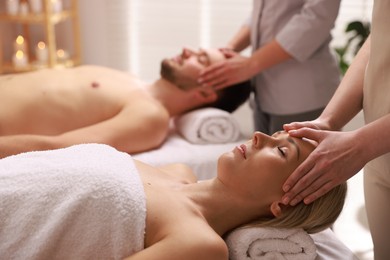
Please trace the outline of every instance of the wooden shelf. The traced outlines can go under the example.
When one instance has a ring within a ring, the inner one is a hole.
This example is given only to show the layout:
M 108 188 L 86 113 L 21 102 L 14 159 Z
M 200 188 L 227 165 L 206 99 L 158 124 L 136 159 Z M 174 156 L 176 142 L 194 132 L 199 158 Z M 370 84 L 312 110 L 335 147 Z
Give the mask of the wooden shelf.
M 12 73 L 25 72 L 44 68 L 67 67 L 76 66 L 80 64 L 81 57 L 78 12 L 77 0 L 60 0 L 63 1 L 68 1 L 70 4 L 70 8 L 56 13 L 52 12 L 52 0 L 43 0 L 43 9 L 41 13 L 34 13 L 10 15 L 11 14 L 0 13 L 0 23 L 6 23 L 21 24 L 23 28 L 23 36 L 28 44 L 36 44 L 31 42 L 30 31 L 29 32 L 30 25 L 37 25 L 42 27 L 44 31 L 44 40 L 48 53 L 48 61 L 43 64 L 34 60 L 35 56 L 33 55 L 29 55 L 29 50 L 33 49 L 31 45 L 27 47 L 27 54 L 30 59 L 30 63 L 22 68 L 17 68 L 8 60 L 4 60 L 1 54 L 4 37 L 0 38 L 0 74 L 7 73 Z M 56 33 L 56 24 L 66 21 L 72 21 L 72 32 L 70 36 L 73 40 L 73 50 L 74 52 L 69 59 L 64 60 L 57 58 Z

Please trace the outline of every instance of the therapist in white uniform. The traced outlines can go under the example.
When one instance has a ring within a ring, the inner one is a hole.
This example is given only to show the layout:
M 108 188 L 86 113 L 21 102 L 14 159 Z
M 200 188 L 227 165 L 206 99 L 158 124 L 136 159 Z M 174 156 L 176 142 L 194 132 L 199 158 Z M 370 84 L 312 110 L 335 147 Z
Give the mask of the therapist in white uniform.
M 255 93 L 252 105 L 254 114 L 255 130 L 269 134 L 282 129 L 283 124 L 294 121 L 311 120 L 319 116 L 334 93 L 340 81 L 340 73 L 336 59 L 329 46 L 332 39 L 331 33 L 339 10 L 340 0 L 254 0 L 252 14 L 248 22 L 244 24 L 224 49 L 228 60 L 213 65 L 203 71 L 198 81 L 206 86 L 212 86 L 216 88 L 223 88 L 233 83 L 240 82 L 252 78 Z M 250 44 L 252 48 L 252 54 L 249 58 L 237 53 L 246 49 Z

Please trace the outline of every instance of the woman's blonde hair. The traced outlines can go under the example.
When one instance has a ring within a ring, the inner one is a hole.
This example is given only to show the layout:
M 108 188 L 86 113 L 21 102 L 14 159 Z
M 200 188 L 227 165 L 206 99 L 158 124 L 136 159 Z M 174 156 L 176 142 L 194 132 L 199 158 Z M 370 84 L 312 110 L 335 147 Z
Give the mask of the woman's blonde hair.
M 347 191 L 347 183 L 345 182 L 335 187 L 325 194 L 309 204 L 304 204 L 302 201 L 294 206 L 287 206 L 283 208 L 281 216 L 270 218 L 263 218 L 253 223 L 253 222 L 245 226 L 248 227 L 250 226 L 284 228 L 301 228 L 310 233 L 314 233 L 319 232 L 331 226 L 339 216 L 343 209 Z

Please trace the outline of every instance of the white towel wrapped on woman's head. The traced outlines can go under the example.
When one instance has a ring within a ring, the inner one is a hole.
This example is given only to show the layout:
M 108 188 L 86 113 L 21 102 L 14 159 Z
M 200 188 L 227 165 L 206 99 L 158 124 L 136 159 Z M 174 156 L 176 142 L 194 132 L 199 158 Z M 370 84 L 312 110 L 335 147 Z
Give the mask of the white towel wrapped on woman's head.
M 220 109 L 214 108 L 204 108 L 200 109 L 197 109 L 182 115 L 175 118 L 175 126 L 178 132 L 188 141 L 195 144 L 212 144 L 227 143 L 237 141 L 241 134 L 240 127 L 232 114 Z
M 301 229 L 283 229 L 267 227 L 248 227 L 246 228 L 238 228 L 229 233 L 225 239 L 229 249 L 229 259 L 234 260 L 312 260 L 316 258 L 316 247 L 313 240 L 308 233 Z
M 145 220 L 146 216 L 146 201 L 143 186 L 132 158 L 127 153 L 122 153 L 107 145 L 85 144 L 57 150 L 25 153 L 0 159 L 0 254 L 2 259 L 121 259 L 143 249 L 144 245 Z

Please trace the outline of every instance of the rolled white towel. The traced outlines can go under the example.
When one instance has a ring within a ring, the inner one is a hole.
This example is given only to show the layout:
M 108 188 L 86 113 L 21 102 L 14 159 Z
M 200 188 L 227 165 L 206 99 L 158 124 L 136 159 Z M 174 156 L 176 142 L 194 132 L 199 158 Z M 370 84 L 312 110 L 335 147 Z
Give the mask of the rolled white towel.
M 282 229 L 266 227 L 250 227 L 246 228 L 240 228 L 233 231 L 227 236 L 225 240 L 229 249 L 229 260 L 277 260 L 281 259 L 286 260 L 312 260 L 316 258 L 316 247 L 313 240 L 308 233 L 301 229 Z
M 221 109 L 213 108 L 203 108 L 192 111 L 180 116 L 175 119 L 175 125 L 177 130 L 185 139 L 194 144 L 227 143 L 237 141 L 241 134 L 239 126 L 233 115 Z

